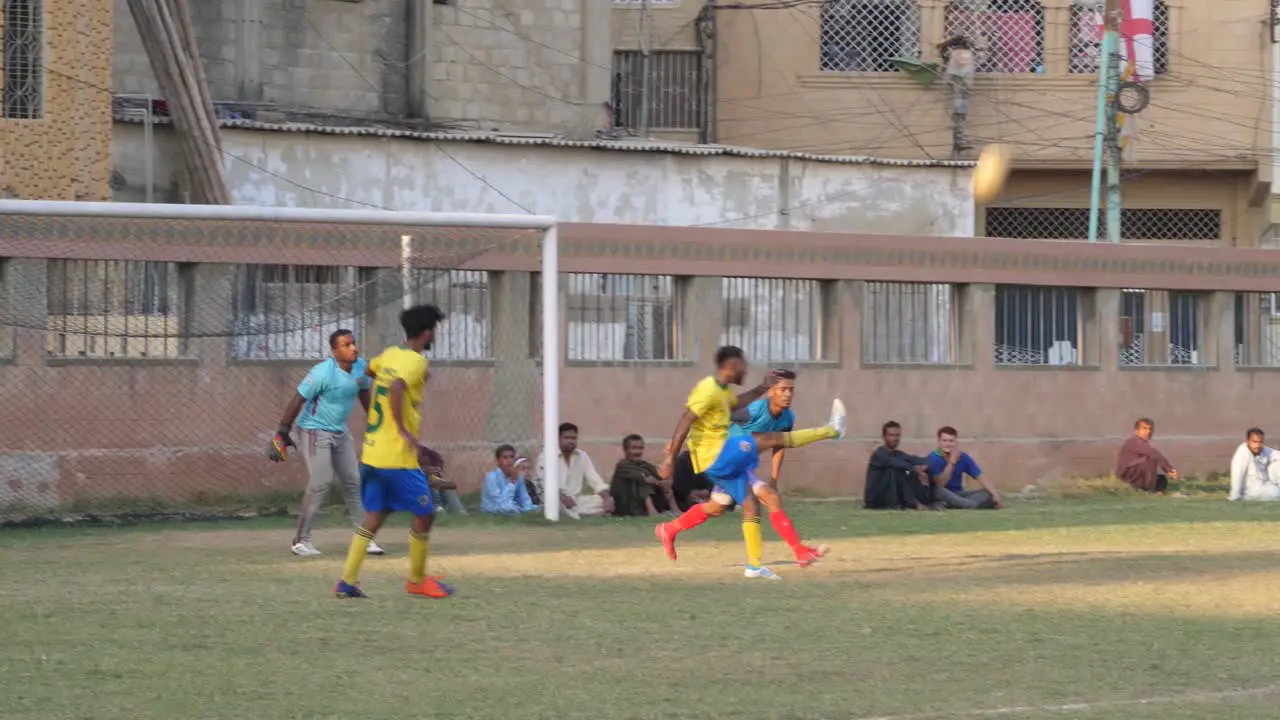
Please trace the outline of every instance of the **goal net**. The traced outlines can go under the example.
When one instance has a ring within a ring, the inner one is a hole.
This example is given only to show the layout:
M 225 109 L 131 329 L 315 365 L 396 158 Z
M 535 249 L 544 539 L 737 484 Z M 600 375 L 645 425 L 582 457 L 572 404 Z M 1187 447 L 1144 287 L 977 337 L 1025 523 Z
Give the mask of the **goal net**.
M 132 204 L 0 201 L 0 375 L 5 411 L 0 418 L 0 524 L 18 524 L 108 518 L 220 517 L 295 507 L 307 481 L 304 439 L 294 430 L 299 447 L 281 464 L 265 457 L 272 436 L 307 369 L 330 356 L 329 338 L 337 329 L 352 330 L 363 358 L 404 341 L 398 320 L 403 307 L 429 302 L 444 311 L 430 351 L 431 375 L 422 402 L 421 440 L 445 459 L 445 477 L 465 493 L 477 491 L 499 444 L 510 444 L 531 461 L 556 444 L 557 388 L 557 302 L 543 302 L 542 272 L 557 273 L 555 223 L 551 217 Z M 348 424 L 358 453 L 366 420 L 358 403 Z M 542 478 L 554 492 L 556 477 Z

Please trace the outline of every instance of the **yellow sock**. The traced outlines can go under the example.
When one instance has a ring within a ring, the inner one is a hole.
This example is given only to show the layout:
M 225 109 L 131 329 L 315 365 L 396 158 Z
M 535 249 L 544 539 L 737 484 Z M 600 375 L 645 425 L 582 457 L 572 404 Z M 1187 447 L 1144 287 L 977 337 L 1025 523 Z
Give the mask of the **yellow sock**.
M 818 428 L 804 429 L 783 433 L 784 439 L 784 446 L 788 448 L 796 448 L 824 440 L 837 438 L 838 434 L 835 428 L 828 426 Z
M 762 531 L 760 517 L 748 517 L 743 519 L 742 529 L 747 552 L 747 565 L 752 568 L 759 568 L 762 563 Z
M 344 571 L 342 578 L 343 582 L 353 585 L 357 584 L 359 580 L 360 569 L 366 556 L 367 547 L 373 538 L 373 533 L 361 527 L 356 530 L 351 542 Z
M 410 566 L 409 580 L 413 583 L 418 583 L 424 581 L 428 552 L 428 536 L 424 534 L 419 534 L 411 530 L 409 534 Z

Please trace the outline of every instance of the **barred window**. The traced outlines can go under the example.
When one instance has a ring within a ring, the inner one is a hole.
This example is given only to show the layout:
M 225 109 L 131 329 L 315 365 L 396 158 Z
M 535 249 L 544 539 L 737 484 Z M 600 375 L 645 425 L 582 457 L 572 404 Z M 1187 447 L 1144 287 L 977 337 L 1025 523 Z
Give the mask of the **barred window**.
M 679 358 L 678 303 L 676 278 L 665 275 L 570 273 L 567 278 L 568 290 L 566 301 L 567 324 L 567 360 L 582 361 L 672 360 Z M 540 338 L 540 331 L 535 329 L 535 335 Z
M 1062 288 L 1019 286 L 997 286 L 995 298 L 995 363 L 1005 365 L 1075 365 L 1081 363 L 1080 328 L 1080 290 L 1073 288 Z
M 946 9 L 945 37 L 963 37 L 969 40 L 975 51 L 978 72 L 995 73 L 1042 73 L 1044 60 L 1044 13 L 1040 0 L 952 0 Z
M 1217 209 L 1126 209 L 1121 212 L 1121 236 L 1123 240 L 1146 241 L 1219 241 L 1222 233 L 1222 211 Z M 1089 208 L 990 207 L 985 210 L 985 236 L 1019 239 L 1087 239 Z
M 921 8 L 916 0 L 824 0 L 820 16 L 820 70 L 825 71 L 848 72 L 891 72 L 899 70 L 889 60 L 896 58 L 920 58 Z
M 1121 297 L 1120 316 L 1121 343 L 1120 365 L 1206 365 L 1205 349 L 1203 345 L 1204 331 L 1204 295 L 1200 293 L 1136 289 L 1123 289 Z
M 1235 365 L 1245 367 L 1271 367 L 1280 366 L 1280 293 L 1239 292 L 1235 297 L 1234 329 L 1235 341 Z
M 957 341 L 959 335 L 955 287 L 948 284 L 881 282 L 867 282 L 863 302 L 862 325 L 862 360 L 867 363 L 952 364 L 958 362 Z
M 648 127 L 652 130 L 700 130 L 703 125 L 703 110 L 704 85 L 702 52 L 697 50 L 662 50 L 649 52 Z M 635 129 L 645 126 L 644 90 L 645 76 L 643 55 L 639 50 L 615 51 L 613 61 L 613 121 L 615 127 Z
M 182 318 L 183 280 L 177 263 L 139 261 L 49 260 L 47 267 L 47 352 L 54 357 L 117 358 L 179 358 L 186 350 Z
M 412 280 L 416 302 L 437 305 L 445 315 L 434 333 L 431 354 L 432 360 L 467 360 L 488 359 L 492 357 L 491 335 L 491 310 L 490 277 L 487 271 L 472 270 L 416 268 Z
M 0 22 L 3 26 L 2 35 L 3 52 L 2 77 L 2 105 L 0 117 L 12 119 L 38 119 L 43 117 L 43 63 L 44 35 L 43 0 L 5 0 L 0 13 Z
M 818 361 L 827 359 L 825 338 L 826 318 L 822 281 L 795 279 L 722 277 L 722 296 L 724 303 L 724 325 L 720 337 L 720 344 L 742 347 L 750 361 Z
M 1074 74 L 1098 74 L 1103 24 L 1103 0 L 1074 0 L 1071 15 L 1070 44 L 1070 72 Z M 1153 10 L 1153 30 L 1150 42 L 1154 75 L 1159 76 L 1167 73 L 1169 58 L 1168 33 L 1168 8 L 1162 0 L 1155 0 Z M 1122 53 L 1128 52 L 1122 47 Z
M 237 268 L 235 279 L 233 356 L 240 359 L 324 359 L 332 353 L 328 343 L 328 336 L 337 329 L 351 329 L 360 339 L 359 274 L 358 268 L 308 265 L 242 265 Z

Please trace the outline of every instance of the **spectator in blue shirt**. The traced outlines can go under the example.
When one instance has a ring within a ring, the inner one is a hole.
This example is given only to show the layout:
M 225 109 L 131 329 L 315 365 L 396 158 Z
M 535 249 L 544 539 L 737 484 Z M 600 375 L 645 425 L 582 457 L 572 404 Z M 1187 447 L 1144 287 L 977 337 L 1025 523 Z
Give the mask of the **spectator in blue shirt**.
M 495 457 L 498 467 L 486 474 L 483 482 L 481 502 L 481 511 L 486 514 L 509 515 L 518 515 L 540 510 L 540 506 L 534 503 L 529 496 L 523 473 L 516 468 L 516 450 L 510 445 L 502 445 L 495 449 Z
M 983 476 L 981 469 L 971 456 L 958 450 L 958 434 L 955 428 L 946 425 L 937 431 L 938 448 L 927 457 L 928 473 L 935 487 L 936 498 L 948 508 L 961 509 L 980 509 L 999 508 L 1003 506 L 999 493 Z M 981 486 L 981 490 L 966 491 L 963 486 L 966 474 Z

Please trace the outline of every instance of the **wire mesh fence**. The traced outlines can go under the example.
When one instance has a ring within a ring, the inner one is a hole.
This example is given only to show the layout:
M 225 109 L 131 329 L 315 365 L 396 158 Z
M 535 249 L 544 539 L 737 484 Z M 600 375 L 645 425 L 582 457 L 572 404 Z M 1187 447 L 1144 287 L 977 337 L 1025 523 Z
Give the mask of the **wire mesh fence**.
M 431 302 L 444 311 L 431 352 L 432 378 L 424 397 L 421 436 L 446 459 L 448 477 L 478 483 L 497 443 L 511 443 L 532 456 L 541 446 L 542 369 L 529 362 L 530 280 L 540 265 L 542 230 L 322 223 L 0 215 L 0 395 L 7 410 L 0 419 L 0 522 L 30 522 L 88 516 L 219 515 L 292 501 L 304 485 L 306 459 L 296 452 L 281 464 L 266 462 L 266 447 L 307 369 L 330 355 L 329 336 L 337 329 L 352 330 L 364 358 L 404 341 L 397 317 L 407 302 Z M 366 417 L 357 403 L 348 426 L 358 448 Z M 493 343 L 493 327 L 502 327 L 509 342 Z
M 947 7 L 944 36 L 966 38 L 974 48 L 978 72 L 1023 74 L 1044 72 L 1044 10 L 1040 0 L 952 0 Z
M 1193 241 L 1216 242 L 1223 238 L 1223 218 L 1221 209 L 1198 209 L 1178 208 L 1158 209 L 1124 208 L 1121 214 L 1121 239 L 1133 241 Z M 1031 207 L 990 207 L 985 210 L 984 236 L 1017 239 L 1042 239 L 1081 240 L 1089 237 L 1089 208 Z
M 820 15 L 820 70 L 836 72 L 891 72 L 899 69 L 891 60 L 895 58 L 919 58 L 920 52 L 921 12 L 917 0 L 833 0 L 822 3 Z

